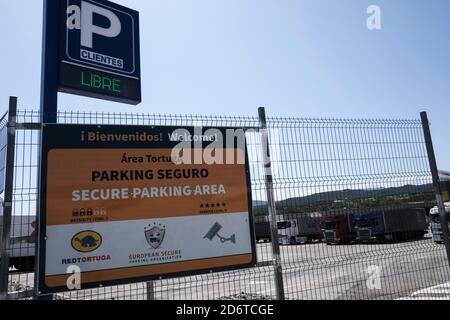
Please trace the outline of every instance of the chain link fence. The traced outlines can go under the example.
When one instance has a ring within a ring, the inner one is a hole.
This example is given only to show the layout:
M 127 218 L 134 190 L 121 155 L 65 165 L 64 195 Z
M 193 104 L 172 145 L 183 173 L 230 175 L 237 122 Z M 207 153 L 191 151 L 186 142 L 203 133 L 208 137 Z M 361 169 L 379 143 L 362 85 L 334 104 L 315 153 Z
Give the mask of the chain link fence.
M 250 129 L 247 134 L 247 147 L 249 159 L 258 262 L 255 268 L 71 292 L 54 295 L 52 299 L 130 299 L 134 300 L 271 299 L 279 297 L 287 299 L 401 299 L 429 296 L 417 295 L 420 290 L 435 286 L 445 286 L 450 280 L 450 274 L 445 245 L 436 243 L 432 237 L 430 209 L 436 205 L 422 122 L 418 120 L 316 119 L 275 117 L 267 119 L 269 147 L 271 157 L 274 203 L 276 218 L 277 239 L 272 239 L 266 176 L 267 161 L 264 157 L 259 117 L 152 115 L 123 113 L 58 112 L 58 123 L 74 124 L 233 127 Z M 34 271 L 35 225 L 38 196 L 38 179 L 41 113 L 21 110 L 15 118 L 15 140 L 14 175 L 11 230 L 6 249 L 9 254 L 11 263 L 8 274 L 8 299 L 36 298 Z M 281 296 L 275 284 L 277 278 L 282 280 L 283 292 Z M 8 126 L 7 114 L 0 123 L 0 132 Z M 274 246 L 279 250 L 281 264 L 277 267 Z M 2 221 L 1 231 L 6 227 Z M 2 142 L 2 151 L 6 144 Z

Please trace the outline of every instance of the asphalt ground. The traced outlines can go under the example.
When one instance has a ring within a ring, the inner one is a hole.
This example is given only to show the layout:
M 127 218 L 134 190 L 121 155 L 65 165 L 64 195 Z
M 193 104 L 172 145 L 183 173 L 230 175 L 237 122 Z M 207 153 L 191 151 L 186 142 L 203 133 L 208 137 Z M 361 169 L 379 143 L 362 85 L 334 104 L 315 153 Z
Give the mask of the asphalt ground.
M 428 236 L 421 240 L 384 244 L 327 245 L 321 242 L 286 246 L 281 246 L 282 274 L 286 299 L 311 299 L 354 300 L 377 299 L 390 300 L 394 299 L 419 298 L 423 296 L 416 293 L 428 288 L 437 288 L 438 291 L 450 281 L 450 272 L 444 246 L 433 243 Z M 272 249 L 270 243 L 257 243 L 258 267 L 233 271 L 154 281 L 150 283 L 141 283 L 87 290 L 61 293 L 57 295 L 57 299 L 129 299 L 136 300 L 155 299 L 182 300 L 223 299 L 274 299 L 277 293 L 274 278 L 274 268 L 272 264 Z M 34 287 L 34 274 L 30 273 L 26 274 L 12 273 L 10 277 L 12 284 L 12 291 Z

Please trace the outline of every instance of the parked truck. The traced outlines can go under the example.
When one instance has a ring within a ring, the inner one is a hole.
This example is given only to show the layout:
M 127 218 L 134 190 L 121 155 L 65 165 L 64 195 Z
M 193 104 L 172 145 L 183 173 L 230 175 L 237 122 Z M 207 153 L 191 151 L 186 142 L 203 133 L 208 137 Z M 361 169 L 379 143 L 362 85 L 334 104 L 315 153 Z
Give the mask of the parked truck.
M 327 244 L 347 244 L 352 242 L 355 238 L 355 234 L 350 222 L 350 213 L 337 213 L 335 214 L 331 214 L 323 215 L 320 219 L 320 225 L 322 230 L 323 236 L 323 241 Z
M 424 208 L 407 208 L 405 209 L 399 209 L 385 210 L 366 212 L 360 212 L 350 215 L 351 223 L 351 228 L 356 231 L 356 242 L 376 242 L 393 241 L 417 239 L 423 238 L 428 229 L 428 225 L 426 217 L 426 212 Z
M 444 243 L 442 228 L 440 220 L 440 214 L 437 206 L 434 207 L 430 209 L 430 217 L 431 223 L 430 223 L 433 241 L 440 244 Z M 450 202 L 446 202 L 445 205 L 445 210 L 448 221 L 448 226 L 450 230 Z
M 295 213 L 293 214 L 284 214 L 278 216 L 277 229 L 279 243 L 283 245 L 310 242 L 320 240 L 322 236 L 320 225 L 320 217 L 317 213 L 299 214 Z M 266 242 L 271 241 L 271 231 L 268 216 L 256 216 L 254 219 L 255 232 L 256 242 Z
M 12 220 L 10 238 L 10 243 L 8 247 L 9 258 L 9 267 L 15 267 L 18 271 L 25 272 L 29 272 L 34 270 L 35 264 L 35 250 L 37 233 L 36 232 L 36 217 L 32 216 L 13 216 Z M 0 214 L 0 229 L 3 229 L 3 218 Z
M 271 234 L 270 225 L 269 221 L 268 216 L 256 216 L 254 219 L 254 226 L 256 241 L 259 242 L 267 242 L 271 241 Z
M 280 219 L 277 223 L 277 229 L 279 242 L 282 245 L 304 243 L 316 241 L 322 238 L 320 223 L 320 213 L 294 213 L 292 214 L 286 214 L 280 215 Z

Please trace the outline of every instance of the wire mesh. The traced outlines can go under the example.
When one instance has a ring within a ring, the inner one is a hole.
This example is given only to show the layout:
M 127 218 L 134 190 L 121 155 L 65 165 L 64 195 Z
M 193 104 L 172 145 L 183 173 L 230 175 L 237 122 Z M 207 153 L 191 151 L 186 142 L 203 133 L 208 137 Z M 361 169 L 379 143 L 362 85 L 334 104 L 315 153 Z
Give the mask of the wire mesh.
M 434 195 L 421 122 L 413 120 L 378 120 L 296 119 L 277 118 L 267 121 L 271 131 L 270 149 L 272 156 L 277 211 L 279 215 L 279 230 L 286 298 L 291 299 L 396 299 L 406 297 L 420 289 L 448 282 L 449 275 L 444 246 L 432 242 L 429 226 L 429 210 L 434 204 Z
M 280 242 L 285 296 L 289 299 L 369 299 L 433 298 L 431 293 L 422 294 L 420 290 L 431 287 L 447 285 L 450 277 L 444 246 L 433 241 L 429 213 L 434 204 L 434 195 L 421 121 L 412 120 L 313 119 L 275 117 L 267 119 L 277 214 L 278 241 Z M 248 129 L 247 140 L 257 247 L 258 266 L 254 268 L 141 283 L 62 293 L 54 296 L 55 299 L 130 299 L 134 300 L 157 299 L 177 300 L 228 299 L 274 299 L 276 295 L 271 241 L 266 194 L 263 150 L 258 129 L 259 121 L 257 117 L 209 116 L 197 115 L 151 115 L 118 113 L 58 112 L 58 122 L 68 124 L 235 127 Z M 10 294 L 27 291 L 30 298 L 34 295 L 34 244 L 29 237 L 33 232 L 38 197 L 37 180 L 39 164 L 39 130 L 25 129 L 39 123 L 42 115 L 36 111 L 17 111 L 17 122 L 25 125 L 16 133 L 16 148 L 12 239 L 13 265 L 10 271 Z

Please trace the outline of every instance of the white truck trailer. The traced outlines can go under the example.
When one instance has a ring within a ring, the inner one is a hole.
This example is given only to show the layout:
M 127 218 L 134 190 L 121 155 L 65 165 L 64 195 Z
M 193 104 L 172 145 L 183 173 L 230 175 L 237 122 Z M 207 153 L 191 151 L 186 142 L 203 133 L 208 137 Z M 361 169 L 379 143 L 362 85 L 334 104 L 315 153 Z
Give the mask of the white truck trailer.
M 12 220 L 10 238 L 10 243 L 8 247 L 8 251 L 10 259 L 9 263 L 10 267 L 22 272 L 30 272 L 34 270 L 35 264 L 35 252 L 37 235 L 36 226 L 36 216 L 13 216 Z M 0 236 L 3 229 L 3 215 L 0 215 Z
M 277 223 L 278 238 L 281 245 L 295 244 L 302 243 L 311 242 L 322 238 L 322 232 L 320 224 L 320 213 L 295 213 L 293 214 L 286 214 L 280 215 L 280 219 Z

